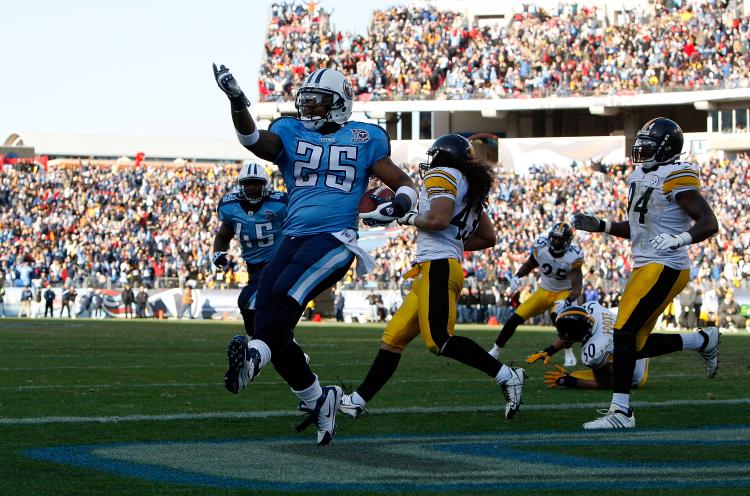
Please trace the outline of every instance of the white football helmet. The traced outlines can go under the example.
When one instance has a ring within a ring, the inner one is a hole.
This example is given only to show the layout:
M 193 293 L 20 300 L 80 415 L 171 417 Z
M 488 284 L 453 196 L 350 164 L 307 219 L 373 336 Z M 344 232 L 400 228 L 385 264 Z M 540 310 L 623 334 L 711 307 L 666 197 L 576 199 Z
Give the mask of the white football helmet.
M 348 121 L 353 109 L 353 89 L 350 81 L 345 75 L 334 69 L 323 68 L 315 71 L 308 76 L 296 95 L 295 104 L 298 114 L 298 118 L 307 129 L 315 130 L 320 129 L 326 122 L 334 122 L 342 125 Z M 322 111 L 316 107 L 322 107 L 326 110 Z
M 239 172 L 237 193 L 240 198 L 254 204 L 258 203 L 270 194 L 272 187 L 271 180 L 266 170 L 263 166 L 251 161 L 246 161 Z

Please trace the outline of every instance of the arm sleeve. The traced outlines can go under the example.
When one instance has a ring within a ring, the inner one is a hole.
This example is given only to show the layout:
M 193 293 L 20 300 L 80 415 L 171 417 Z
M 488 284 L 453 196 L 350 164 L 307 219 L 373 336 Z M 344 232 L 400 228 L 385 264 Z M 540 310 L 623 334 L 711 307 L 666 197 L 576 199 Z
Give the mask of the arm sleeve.
M 664 180 L 663 191 L 665 195 L 678 193 L 682 191 L 693 189 L 700 190 L 700 177 L 698 171 L 693 167 L 687 167 L 675 171 L 668 174 Z
M 424 186 L 429 200 L 442 197 L 450 198 L 455 201 L 457 196 L 458 188 L 458 182 L 454 175 L 442 169 L 438 168 L 429 170 L 424 179 Z

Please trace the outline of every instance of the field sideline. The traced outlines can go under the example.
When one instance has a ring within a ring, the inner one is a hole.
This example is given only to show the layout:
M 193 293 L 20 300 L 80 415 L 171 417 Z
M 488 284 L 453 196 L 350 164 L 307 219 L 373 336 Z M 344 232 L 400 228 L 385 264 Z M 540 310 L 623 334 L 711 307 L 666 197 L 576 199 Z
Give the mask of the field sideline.
M 750 393 L 748 389 L 750 340 L 746 334 L 723 334 L 718 377 L 706 380 L 702 361 L 693 351 L 652 359 L 648 384 L 633 395 L 638 429 L 625 433 L 584 433 L 579 427 L 609 402 L 609 391 L 546 390 L 541 378 L 546 367 L 536 364 L 527 367 L 530 377 L 521 410 L 513 421 L 503 420 L 503 398 L 497 385 L 477 371 L 430 354 L 419 341 L 407 350 L 393 379 L 370 404 L 369 415 L 357 420 L 339 417 L 338 434 L 330 448 L 315 447 L 312 429 L 296 436 L 291 429 L 298 419 L 295 397 L 270 367 L 247 391 L 235 397 L 222 389 L 226 343 L 242 329 L 240 323 L 195 321 L 31 320 L 1 319 L 0 332 L 0 494 L 16 495 L 75 494 L 289 494 L 329 494 L 335 490 L 360 494 L 403 493 L 432 494 L 491 493 L 534 494 L 629 494 L 641 489 L 657 495 L 750 494 Z M 322 383 L 360 384 L 376 352 L 382 325 L 303 324 L 296 333 Z M 524 327 L 509 344 L 506 360 L 520 364 L 525 356 L 548 345 L 554 335 L 551 328 Z M 482 326 L 459 326 L 459 332 L 488 347 L 499 328 Z

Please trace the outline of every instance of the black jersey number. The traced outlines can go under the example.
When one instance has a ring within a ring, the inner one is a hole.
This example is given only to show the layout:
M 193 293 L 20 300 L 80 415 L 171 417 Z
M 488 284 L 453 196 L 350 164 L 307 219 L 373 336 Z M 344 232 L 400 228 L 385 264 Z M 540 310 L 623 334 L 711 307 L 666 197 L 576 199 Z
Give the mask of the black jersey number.
M 636 191 L 636 184 L 634 183 L 630 186 L 628 198 L 628 210 L 639 214 L 638 221 L 639 224 L 645 224 L 645 217 L 648 211 L 648 206 L 650 198 L 654 190 L 654 187 L 647 187 L 636 201 L 633 202 Z
M 547 263 L 541 265 L 542 274 L 546 276 L 551 278 L 552 277 L 558 280 L 565 280 L 567 277 L 567 270 L 562 268 L 558 268 L 553 277 L 552 276 L 553 269 L 551 265 Z
M 465 241 L 473 234 L 477 227 L 481 214 L 481 210 L 473 208 L 468 205 L 451 220 L 451 224 L 458 228 L 458 232 L 455 239 Z M 471 216 L 473 212 L 475 215 Z

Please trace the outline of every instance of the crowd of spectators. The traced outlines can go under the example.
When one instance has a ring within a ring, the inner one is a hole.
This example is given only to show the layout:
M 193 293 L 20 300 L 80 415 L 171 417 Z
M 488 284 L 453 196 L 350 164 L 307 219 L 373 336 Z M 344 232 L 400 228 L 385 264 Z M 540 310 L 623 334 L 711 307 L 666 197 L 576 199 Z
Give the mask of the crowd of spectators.
M 74 168 L 6 167 L 0 178 L 0 278 L 7 286 L 42 288 L 47 286 L 107 288 L 138 287 L 184 287 L 186 281 L 203 288 L 239 287 L 248 280 L 237 242 L 232 244 L 232 271 L 218 272 L 211 263 L 211 246 L 218 224 L 214 210 L 220 198 L 235 185 L 237 167 L 181 168 L 97 168 L 83 161 Z M 630 166 L 625 164 L 600 170 L 535 167 L 525 176 L 499 169 L 487 210 L 497 231 L 498 243 L 494 249 L 467 254 L 463 263 L 467 286 L 460 303 L 469 309 L 459 313 L 460 320 L 480 320 L 492 315 L 502 320 L 517 302 L 511 301 L 506 282 L 527 257 L 534 240 L 556 222 L 566 220 L 576 209 L 624 219 L 627 200 L 625 178 Z M 705 242 L 691 246 L 693 286 L 725 295 L 726 291 L 750 283 L 750 198 L 741 192 L 747 189 L 750 157 L 741 153 L 732 159 L 707 158 L 701 161 L 704 194 L 715 209 L 721 227 L 718 235 Z M 615 237 L 578 232 L 574 241 L 584 250 L 584 299 L 595 299 L 614 306 L 631 269 L 628 242 Z M 376 270 L 361 280 L 351 271 L 345 282 L 348 288 L 402 288 L 401 275 L 413 264 L 415 253 L 413 231 L 396 226 L 385 230 L 385 243 L 374 251 Z M 527 277 L 521 297 L 536 288 L 536 276 Z M 411 166 L 408 171 L 418 181 L 417 166 Z
M 451 99 L 626 94 L 647 92 L 747 86 L 750 73 L 750 19 L 730 0 L 653 2 L 647 10 L 626 11 L 613 23 L 595 9 L 571 1 L 549 11 L 523 2 L 512 17 L 492 24 L 474 22 L 463 13 L 438 9 L 424 2 L 373 11 L 367 35 L 336 31 L 330 14 L 316 2 L 285 2 L 273 4 L 259 80 L 261 101 L 289 101 L 306 76 L 319 67 L 333 67 L 351 76 L 358 99 L 439 98 Z

